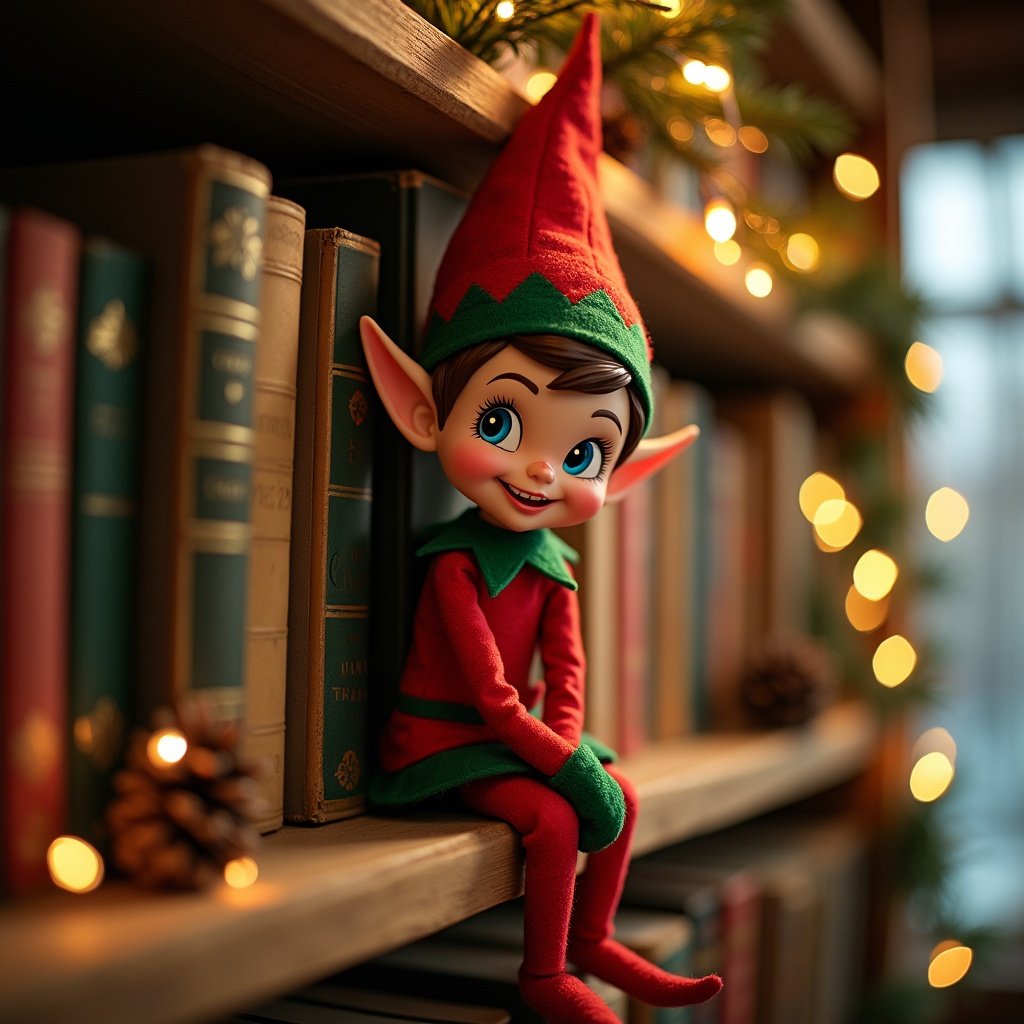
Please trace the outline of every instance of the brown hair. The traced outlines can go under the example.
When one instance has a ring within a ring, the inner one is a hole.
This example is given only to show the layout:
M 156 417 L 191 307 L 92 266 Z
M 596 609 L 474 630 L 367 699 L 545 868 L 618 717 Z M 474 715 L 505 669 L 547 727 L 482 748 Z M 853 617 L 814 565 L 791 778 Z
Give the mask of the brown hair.
M 624 445 L 617 464 L 621 464 L 632 454 L 643 434 L 646 421 L 644 410 L 631 373 L 613 357 L 592 346 L 577 340 L 555 335 L 511 335 L 504 339 L 482 342 L 456 354 L 436 366 L 432 375 L 432 391 L 438 417 L 438 426 L 442 429 L 459 395 L 477 370 L 490 359 L 510 345 L 542 365 L 563 372 L 548 385 L 549 390 L 571 390 L 589 394 L 607 394 L 626 388 L 630 413 Z

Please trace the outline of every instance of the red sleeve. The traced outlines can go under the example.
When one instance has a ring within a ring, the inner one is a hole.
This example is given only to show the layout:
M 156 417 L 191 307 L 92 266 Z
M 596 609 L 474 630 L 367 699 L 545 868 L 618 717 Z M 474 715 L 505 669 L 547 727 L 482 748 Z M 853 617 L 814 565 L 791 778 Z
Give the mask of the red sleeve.
M 473 563 L 460 553 L 436 558 L 434 569 L 442 624 L 457 663 L 454 674 L 466 689 L 462 699 L 472 704 L 497 737 L 520 757 L 546 776 L 556 775 L 578 744 L 572 744 L 528 712 L 514 686 L 506 681 L 503 664 L 492 633 L 477 599 L 477 582 Z
M 553 584 L 544 610 L 541 640 L 541 654 L 545 670 L 545 694 L 543 720 L 551 729 L 575 748 L 579 745 L 584 721 L 586 665 L 580 625 L 579 603 L 577 593 L 560 584 Z

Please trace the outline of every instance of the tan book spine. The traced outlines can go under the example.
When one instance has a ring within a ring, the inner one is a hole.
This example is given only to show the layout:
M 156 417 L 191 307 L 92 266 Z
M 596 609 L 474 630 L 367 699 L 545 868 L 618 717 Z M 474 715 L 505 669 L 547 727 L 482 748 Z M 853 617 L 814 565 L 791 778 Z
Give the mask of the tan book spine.
M 261 759 L 266 767 L 259 786 L 264 808 L 256 824 L 262 832 L 273 831 L 283 823 L 284 766 L 289 577 L 299 323 L 305 219 L 305 209 L 290 201 L 273 195 L 268 199 L 262 277 L 262 331 L 256 354 L 254 385 L 254 419 L 255 439 L 246 661 L 247 753 Z

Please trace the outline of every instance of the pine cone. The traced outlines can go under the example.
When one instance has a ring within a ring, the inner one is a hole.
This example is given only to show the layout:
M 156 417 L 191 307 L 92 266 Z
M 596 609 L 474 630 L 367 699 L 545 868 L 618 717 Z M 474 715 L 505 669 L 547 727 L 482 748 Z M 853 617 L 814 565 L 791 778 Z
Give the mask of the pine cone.
M 123 873 L 146 886 L 197 890 L 223 877 L 224 866 L 232 860 L 252 853 L 260 837 L 252 824 L 260 810 L 256 778 L 260 771 L 257 763 L 242 759 L 238 753 L 239 724 L 214 721 L 205 705 L 185 702 L 173 712 L 164 708 L 154 716 L 154 731 L 137 730 L 130 739 L 123 768 L 114 778 L 115 796 L 108 810 L 114 862 Z M 166 729 L 178 730 L 187 740 L 187 749 L 181 760 L 171 763 L 150 756 L 151 741 Z
M 761 726 L 791 726 L 805 723 L 834 701 L 838 692 L 838 674 L 834 658 L 830 650 L 807 637 L 767 638 L 753 654 L 742 687 L 743 700 L 750 714 Z

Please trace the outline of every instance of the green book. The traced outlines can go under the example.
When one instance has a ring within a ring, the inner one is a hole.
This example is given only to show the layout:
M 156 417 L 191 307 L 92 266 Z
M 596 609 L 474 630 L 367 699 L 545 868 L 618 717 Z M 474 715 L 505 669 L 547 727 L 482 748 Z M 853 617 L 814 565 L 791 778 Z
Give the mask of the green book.
M 70 825 L 74 833 L 104 846 L 103 811 L 109 799 L 112 773 L 120 759 L 131 697 L 137 616 L 137 578 L 140 472 L 142 365 L 146 344 L 145 316 L 148 293 L 148 264 L 137 252 L 94 238 L 82 248 L 76 366 L 69 674 L 69 707 L 72 732 L 69 763 Z
M 365 807 L 367 768 L 368 635 L 371 603 L 371 507 L 375 399 L 359 336 L 359 317 L 376 314 L 380 249 L 376 242 L 339 228 L 306 231 L 299 339 L 289 607 L 284 816 L 290 821 L 319 823 L 357 814 Z
M 386 333 L 406 351 L 417 353 L 439 262 L 467 204 L 462 193 L 418 171 L 394 171 L 375 174 L 308 179 L 279 183 L 279 192 L 306 207 L 308 228 L 327 228 L 338 225 L 378 241 L 381 246 L 378 321 Z M 374 463 L 378 469 L 374 483 L 371 605 L 388 609 L 388 614 L 370 617 L 371 731 L 376 735 L 391 706 L 411 641 L 413 616 L 418 592 L 415 552 L 417 535 L 425 526 L 454 516 L 466 506 L 465 501 L 443 476 L 433 454 L 416 453 L 383 414 L 373 430 Z

